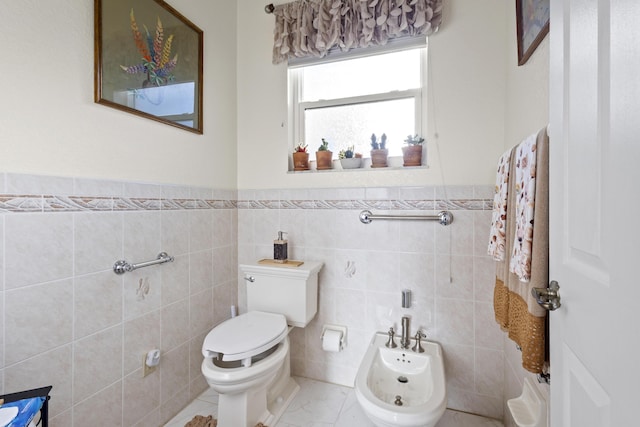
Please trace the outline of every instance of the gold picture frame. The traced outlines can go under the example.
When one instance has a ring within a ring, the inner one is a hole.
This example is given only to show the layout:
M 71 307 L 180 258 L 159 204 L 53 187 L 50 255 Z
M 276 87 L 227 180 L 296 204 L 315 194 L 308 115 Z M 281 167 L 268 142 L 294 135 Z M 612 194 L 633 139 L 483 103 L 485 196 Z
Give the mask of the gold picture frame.
M 94 21 L 95 25 L 94 50 L 95 102 L 199 134 L 203 133 L 202 119 L 203 55 L 203 31 L 163 0 L 94 0 Z

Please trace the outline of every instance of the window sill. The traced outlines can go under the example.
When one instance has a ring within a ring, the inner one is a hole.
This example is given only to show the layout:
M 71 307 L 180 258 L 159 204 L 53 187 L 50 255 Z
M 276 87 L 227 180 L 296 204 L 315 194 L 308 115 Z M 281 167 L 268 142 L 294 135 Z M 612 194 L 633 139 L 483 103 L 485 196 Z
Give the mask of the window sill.
M 363 163 L 361 167 L 349 169 L 343 169 L 339 159 L 332 160 L 332 169 L 322 170 L 316 170 L 316 160 L 309 161 L 310 170 L 294 171 L 293 169 L 289 169 L 288 174 L 305 174 L 324 173 L 347 172 L 380 171 L 417 170 L 428 169 L 429 165 L 415 166 L 403 166 L 403 156 L 390 156 L 387 161 L 388 167 L 371 168 L 371 158 L 363 158 Z

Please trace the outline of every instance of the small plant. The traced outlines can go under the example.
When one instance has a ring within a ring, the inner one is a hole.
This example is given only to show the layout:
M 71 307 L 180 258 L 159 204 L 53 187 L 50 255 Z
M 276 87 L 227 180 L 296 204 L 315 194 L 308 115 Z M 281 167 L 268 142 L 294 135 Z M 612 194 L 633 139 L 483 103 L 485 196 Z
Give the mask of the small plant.
M 377 138 L 374 132 L 371 136 L 371 148 L 375 150 L 380 149 L 379 143 L 377 142 Z
M 408 135 L 406 139 L 404 140 L 409 146 L 422 145 L 424 142 L 424 138 L 421 137 L 417 134 L 413 135 L 415 136 L 409 135 Z
M 347 147 L 347 149 L 340 150 L 339 155 L 338 154 L 339 159 L 352 158 L 354 157 L 354 145 Z
M 377 141 L 377 138 L 375 134 L 372 134 L 371 139 L 371 143 L 372 149 L 376 150 L 380 149 L 382 150 L 386 149 L 387 136 L 384 132 L 381 136 L 379 144 Z
M 322 138 L 322 143 L 319 147 L 317 151 L 329 151 L 329 142 Z
M 371 167 L 374 168 L 383 167 L 387 167 L 387 158 L 388 152 L 386 149 L 387 136 L 384 132 L 380 138 L 380 142 L 378 142 L 375 134 L 372 134 L 371 139 L 371 144 L 372 148 L 371 153 Z
M 307 151 L 307 145 L 302 142 L 300 142 L 294 149 L 294 153 L 300 153 L 298 152 L 306 153 Z

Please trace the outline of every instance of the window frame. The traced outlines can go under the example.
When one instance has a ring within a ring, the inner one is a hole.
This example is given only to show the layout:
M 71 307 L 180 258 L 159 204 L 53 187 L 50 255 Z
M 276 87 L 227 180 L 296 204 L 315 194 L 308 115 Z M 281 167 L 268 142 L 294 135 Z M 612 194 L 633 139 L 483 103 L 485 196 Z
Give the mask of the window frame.
M 308 109 L 312 109 L 353 105 L 385 101 L 408 99 L 414 98 L 415 129 L 414 134 L 425 135 L 427 118 L 423 113 L 426 109 L 426 88 L 428 67 L 427 58 L 427 45 L 416 49 L 420 49 L 420 88 L 387 92 L 324 100 L 300 102 L 300 95 L 304 81 L 303 73 L 298 71 L 306 66 L 312 66 L 320 63 L 312 63 L 288 68 L 288 81 L 289 91 L 288 102 L 289 118 L 291 125 L 289 129 L 289 152 L 293 151 L 294 147 L 304 140 L 305 130 L 304 112 Z M 392 52 L 384 51 L 371 54 L 378 55 Z M 352 58 L 346 57 L 339 60 L 357 59 L 360 55 Z M 369 157 L 367 152 L 364 157 Z

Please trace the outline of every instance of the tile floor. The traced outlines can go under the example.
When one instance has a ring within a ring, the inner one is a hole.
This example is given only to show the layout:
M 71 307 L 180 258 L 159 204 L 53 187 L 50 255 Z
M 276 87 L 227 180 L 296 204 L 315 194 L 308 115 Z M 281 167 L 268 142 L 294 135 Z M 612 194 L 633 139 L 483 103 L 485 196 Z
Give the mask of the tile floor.
M 295 377 L 301 389 L 288 408 L 274 427 L 373 427 L 372 423 L 367 419 L 357 402 L 352 388 L 322 382 L 300 377 Z M 217 396 L 212 390 L 207 390 L 197 399 L 165 425 L 165 427 L 182 427 L 196 415 L 215 415 L 217 411 Z M 456 411 L 447 410 L 436 427 L 503 427 L 502 422 L 495 420 Z

